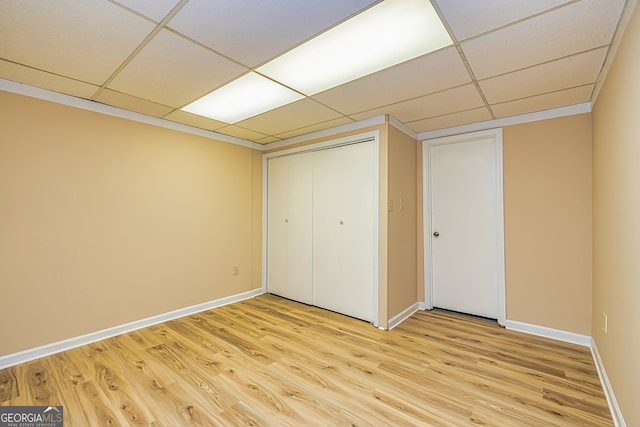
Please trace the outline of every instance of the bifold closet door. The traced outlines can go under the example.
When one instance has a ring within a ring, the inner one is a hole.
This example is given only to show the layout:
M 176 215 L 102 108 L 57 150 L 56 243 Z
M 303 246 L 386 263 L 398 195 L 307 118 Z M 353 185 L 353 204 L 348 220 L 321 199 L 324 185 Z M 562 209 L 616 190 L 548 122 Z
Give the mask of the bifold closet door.
M 328 309 L 368 321 L 374 321 L 375 301 L 374 296 L 376 272 L 376 198 L 376 169 L 375 146 L 373 142 L 365 142 L 314 152 L 313 161 L 313 304 Z
M 312 185 L 312 152 L 270 159 L 268 164 L 267 241 L 267 284 L 269 292 L 304 303 L 312 304 Z

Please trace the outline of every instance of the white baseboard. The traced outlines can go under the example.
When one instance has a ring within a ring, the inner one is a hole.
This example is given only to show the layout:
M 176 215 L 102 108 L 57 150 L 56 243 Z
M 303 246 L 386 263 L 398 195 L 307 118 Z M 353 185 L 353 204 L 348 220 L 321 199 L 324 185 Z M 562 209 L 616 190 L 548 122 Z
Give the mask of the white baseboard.
M 136 330 L 157 324 L 229 304 L 251 298 L 264 293 L 263 288 L 259 288 L 253 290 L 207 302 L 180 309 L 106 329 L 61 341 L 3 356 L 0 356 L 0 369 L 12 366 L 88 344 Z
M 250 291 L 191 306 L 99 331 L 11 354 L 0 357 L 0 369 L 23 363 L 122 334 L 171 320 L 255 297 L 264 293 L 264 288 L 259 288 Z M 590 348 L 599 377 L 616 427 L 627 427 L 606 372 L 595 341 L 589 336 L 511 320 L 506 320 L 504 326 L 508 329 L 585 346 Z M 419 310 L 427 309 L 425 303 L 414 303 L 389 320 L 389 330 L 393 329 Z
M 605 370 L 603 362 L 599 354 L 595 341 L 589 336 L 546 327 L 517 321 L 506 320 L 504 326 L 508 329 L 512 330 L 580 345 L 590 348 L 594 362 L 612 417 L 615 427 L 626 427 L 626 424 Z M 395 327 L 418 310 L 425 310 L 429 309 L 424 302 L 420 302 L 413 305 L 389 320 L 389 331 Z
M 388 325 L 388 330 L 391 330 L 400 324 L 412 315 L 419 310 L 419 303 L 416 302 L 389 320 Z
M 598 375 L 610 410 L 615 427 L 626 427 L 626 424 L 605 370 L 603 362 L 600 356 L 595 342 L 592 337 L 574 333 L 516 321 L 507 320 L 504 326 L 509 329 L 553 339 L 589 347 L 591 352 Z
M 590 348 L 594 361 L 610 410 L 615 427 L 626 427 L 626 424 L 612 388 L 607 375 L 595 341 L 592 337 L 590 340 Z
M 557 340 L 580 345 L 590 347 L 591 343 L 591 337 L 589 336 L 570 332 L 527 323 L 509 320 L 505 320 L 504 327 L 508 329 Z
M 428 303 L 425 302 L 419 302 L 418 305 L 419 310 L 429 310 L 433 309 L 433 307 L 426 304 Z

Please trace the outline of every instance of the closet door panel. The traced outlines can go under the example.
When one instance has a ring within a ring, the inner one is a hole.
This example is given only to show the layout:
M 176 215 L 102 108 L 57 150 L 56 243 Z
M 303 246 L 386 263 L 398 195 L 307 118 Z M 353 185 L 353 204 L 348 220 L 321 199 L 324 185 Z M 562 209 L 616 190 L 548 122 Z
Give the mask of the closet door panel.
M 268 220 L 267 243 L 267 283 L 269 292 L 298 301 L 312 304 L 312 258 L 311 254 L 312 224 L 312 158 L 310 152 L 299 155 L 270 159 L 268 167 L 268 197 L 267 216 Z
M 373 142 L 347 146 L 342 156 L 343 165 L 346 175 L 341 185 L 342 202 L 344 223 L 340 245 L 341 256 L 347 261 L 349 267 L 344 270 L 342 279 L 344 288 L 349 290 L 343 301 L 351 306 L 347 314 L 372 322 L 374 314 L 374 290 L 376 290 L 376 261 L 377 211 L 376 196 L 377 186 L 375 181 L 377 164 L 375 162 L 375 146 Z
M 365 320 L 372 321 L 374 317 L 376 211 L 375 158 L 375 147 L 373 143 L 360 143 L 347 146 L 315 152 L 313 160 L 313 181 L 314 185 L 313 198 L 313 300 L 315 305 Z
M 333 153 L 341 148 L 334 149 L 315 152 L 313 166 L 314 183 L 313 202 L 313 283 L 314 281 L 313 296 L 314 305 L 343 313 L 342 303 L 338 300 L 343 297 L 336 290 L 341 288 L 344 271 L 349 266 L 345 264 L 342 252 L 342 230 L 345 226 L 340 224 L 342 210 L 340 206 L 342 202 L 342 195 L 340 189 L 343 176 L 343 166 L 339 157 Z
M 288 208 L 289 214 L 285 222 L 288 227 L 288 260 L 289 274 L 288 278 L 289 290 L 288 295 L 282 295 L 297 301 L 312 304 L 312 176 L 312 157 L 310 152 L 299 155 L 289 157 L 289 199 Z

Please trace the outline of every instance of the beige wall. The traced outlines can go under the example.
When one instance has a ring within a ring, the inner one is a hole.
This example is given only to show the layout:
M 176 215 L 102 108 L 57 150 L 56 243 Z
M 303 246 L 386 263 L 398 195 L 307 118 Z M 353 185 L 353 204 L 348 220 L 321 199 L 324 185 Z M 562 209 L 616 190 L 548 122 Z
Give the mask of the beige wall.
M 261 155 L 251 149 L 0 91 L 0 300 L 2 304 L 2 321 L 0 325 L 0 355 L 5 355 L 261 287 L 260 265 Z M 232 265 L 240 265 L 240 275 L 232 276 Z
M 615 60 L 593 109 L 593 186 L 593 230 L 594 242 L 593 265 L 593 324 L 592 333 L 627 426 L 640 426 L 640 408 L 638 401 L 640 394 L 640 370 L 638 366 L 640 359 L 640 78 L 640 9 L 636 8 L 617 52 Z M 603 333 L 603 311 L 608 314 L 608 335 Z
M 592 289 L 591 266 L 592 241 L 591 234 L 591 178 L 591 114 L 572 116 L 507 127 L 503 129 L 506 298 L 507 319 L 588 335 L 591 333 L 591 297 Z
M 388 200 L 390 204 L 388 210 L 388 310 L 387 317 L 391 318 L 417 302 L 416 288 L 417 284 L 417 247 L 416 242 L 418 238 L 417 227 L 417 166 L 416 162 L 417 150 L 417 141 L 393 126 L 389 126 L 388 169 L 389 173 L 388 188 Z

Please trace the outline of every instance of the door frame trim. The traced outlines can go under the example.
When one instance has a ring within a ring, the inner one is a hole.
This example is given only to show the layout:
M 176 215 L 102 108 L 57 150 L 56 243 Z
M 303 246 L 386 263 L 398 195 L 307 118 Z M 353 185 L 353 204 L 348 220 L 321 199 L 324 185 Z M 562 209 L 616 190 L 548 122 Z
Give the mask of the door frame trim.
M 262 293 L 268 293 L 267 273 L 268 261 L 267 249 L 268 245 L 268 213 L 268 161 L 272 158 L 298 154 L 305 152 L 310 152 L 359 143 L 370 142 L 374 143 L 374 160 L 375 164 L 374 171 L 375 188 L 374 190 L 375 206 L 380 206 L 380 130 L 374 130 L 343 137 L 330 139 L 318 142 L 291 148 L 269 152 L 262 155 L 262 252 Z M 374 231 L 374 252 L 375 256 L 374 260 L 373 309 L 372 324 L 376 327 L 380 326 L 381 313 L 380 301 L 385 301 L 381 298 L 380 273 L 380 211 L 376 209 L 374 220 L 375 224 Z
M 497 320 L 500 325 L 504 325 L 506 321 L 506 294 L 505 271 L 504 242 L 504 213 L 503 190 L 503 151 L 502 128 L 497 128 L 475 132 L 426 140 L 422 140 L 422 149 L 423 157 L 422 161 L 423 193 L 423 231 L 424 253 L 424 309 L 433 309 L 432 263 L 431 232 L 431 196 L 430 185 L 431 185 L 429 164 L 431 147 L 466 142 L 482 139 L 493 138 L 495 142 L 496 152 L 496 199 L 497 225 L 496 229 L 497 247 L 497 292 L 498 316 Z

